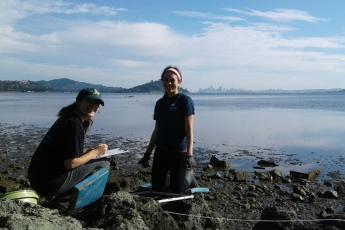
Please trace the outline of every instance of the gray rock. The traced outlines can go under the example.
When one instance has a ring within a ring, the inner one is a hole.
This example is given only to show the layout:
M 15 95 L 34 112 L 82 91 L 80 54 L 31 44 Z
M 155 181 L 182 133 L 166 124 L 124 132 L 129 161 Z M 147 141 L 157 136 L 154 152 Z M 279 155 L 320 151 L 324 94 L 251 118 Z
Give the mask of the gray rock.
M 262 211 L 261 218 L 263 220 L 286 220 L 297 219 L 297 215 L 295 211 L 294 210 L 275 206 L 273 207 L 267 207 Z M 293 223 L 291 222 L 258 222 L 253 228 L 253 230 L 263 230 L 261 229 L 270 230 L 274 230 L 293 229 Z
M 345 196 L 345 183 L 344 181 L 340 181 L 340 182 L 335 183 L 334 188 L 338 193 L 340 196 Z
M 310 181 L 315 179 L 320 173 L 321 172 L 320 169 L 315 169 L 311 171 L 306 173 L 294 171 L 290 171 L 290 178 L 291 176 L 294 180 L 305 179 L 310 180 Z
M 324 192 L 323 197 L 326 198 L 332 199 L 336 199 L 338 198 L 338 194 L 337 191 L 333 190 L 326 190 L 328 191 Z
M 291 197 L 293 201 L 304 201 L 304 199 L 302 195 L 296 193 L 292 193 Z
M 0 228 L 11 229 L 36 229 L 40 230 L 53 229 L 82 229 L 81 223 L 77 220 L 71 217 L 62 216 L 55 210 L 45 208 L 39 205 L 17 201 L 7 200 L 2 200 L 0 203 Z
M 245 182 L 247 178 L 246 172 L 237 172 L 233 175 L 235 175 L 235 181 L 240 182 Z
M 282 172 L 276 169 L 274 169 L 269 172 L 273 177 L 274 179 L 278 179 L 283 178 L 283 176 Z
M 267 160 L 261 160 L 256 163 L 261 167 L 274 167 L 279 165 L 275 163 L 275 162 Z
M 229 165 L 226 161 L 222 160 L 220 160 L 215 156 L 213 154 L 210 160 L 210 165 L 214 166 L 212 167 L 223 168 L 228 168 L 229 166 Z

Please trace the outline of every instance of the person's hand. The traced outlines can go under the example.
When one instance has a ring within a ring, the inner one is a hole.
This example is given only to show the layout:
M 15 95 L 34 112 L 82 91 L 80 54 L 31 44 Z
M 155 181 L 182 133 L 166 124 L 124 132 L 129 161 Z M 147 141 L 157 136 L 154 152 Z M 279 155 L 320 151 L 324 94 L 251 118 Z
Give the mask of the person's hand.
M 186 158 L 186 167 L 189 168 L 195 168 L 197 165 L 197 163 L 192 155 L 187 155 Z
M 143 157 L 139 160 L 138 164 L 140 164 L 144 167 L 148 167 L 149 165 L 149 163 L 148 163 L 150 159 L 150 155 L 149 153 L 145 153 Z
M 101 156 L 105 154 L 108 149 L 108 145 L 106 144 L 100 144 L 95 148 L 97 155 L 97 156 Z

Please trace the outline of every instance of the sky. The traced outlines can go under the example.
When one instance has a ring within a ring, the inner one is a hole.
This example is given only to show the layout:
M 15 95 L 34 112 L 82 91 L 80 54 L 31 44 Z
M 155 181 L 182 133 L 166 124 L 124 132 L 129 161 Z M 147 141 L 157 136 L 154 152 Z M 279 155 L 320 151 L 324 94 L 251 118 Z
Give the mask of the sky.
M 90 0 L 86 1 L 50 0 L 0 0 L 0 80 L 50 80 L 60 78 L 69 78 L 73 80 L 127 88 L 159 79 L 162 71 L 168 65 L 178 66 L 183 76 L 182 86 L 192 91 L 212 86 L 216 87 L 254 90 L 271 89 L 316 89 L 345 88 L 345 0 L 187 0 L 162 1 L 144 0 Z

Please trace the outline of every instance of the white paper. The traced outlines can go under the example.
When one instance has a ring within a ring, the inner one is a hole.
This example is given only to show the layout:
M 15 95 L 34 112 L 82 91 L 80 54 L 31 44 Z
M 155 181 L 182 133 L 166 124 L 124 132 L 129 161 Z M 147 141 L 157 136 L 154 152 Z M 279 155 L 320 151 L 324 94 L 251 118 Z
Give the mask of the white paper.
M 121 150 L 120 148 L 116 148 L 114 149 L 108 150 L 105 154 L 98 157 L 98 158 L 109 157 L 111 156 L 120 154 L 128 152 L 128 150 Z

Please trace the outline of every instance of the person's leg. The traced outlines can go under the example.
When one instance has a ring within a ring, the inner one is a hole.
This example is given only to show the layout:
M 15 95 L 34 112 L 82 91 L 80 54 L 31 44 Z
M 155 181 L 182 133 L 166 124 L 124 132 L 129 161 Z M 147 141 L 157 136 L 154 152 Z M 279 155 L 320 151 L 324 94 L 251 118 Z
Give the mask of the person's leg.
M 72 170 L 67 173 L 67 177 L 66 179 L 59 189 L 57 190 L 56 195 L 62 194 L 62 193 L 66 192 L 71 189 L 77 184 L 89 175 L 96 169 L 100 168 L 104 168 L 109 169 L 110 165 L 109 161 L 106 159 L 97 159 L 91 161 L 86 164 L 76 168 Z
M 186 154 L 184 153 L 179 153 L 177 152 L 173 154 L 172 159 L 170 163 L 170 174 L 171 188 L 173 193 L 184 193 L 187 188 L 186 187 L 185 181 L 186 171 Z
M 152 173 L 151 178 L 152 190 L 157 191 L 162 191 L 164 188 L 165 180 L 168 170 L 168 160 L 164 153 L 158 150 L 156 150 L 154 154 L 154 157 L 152 167 Z

